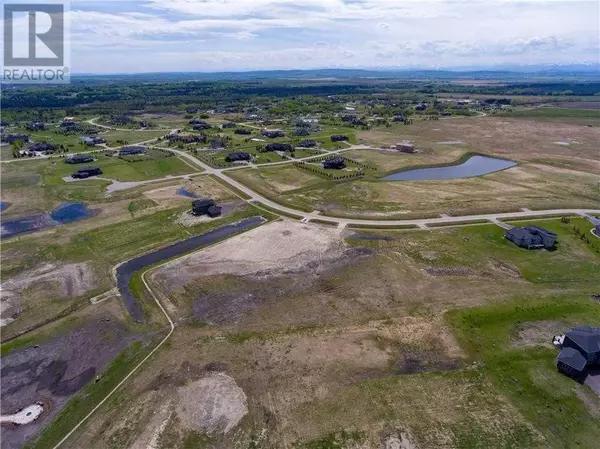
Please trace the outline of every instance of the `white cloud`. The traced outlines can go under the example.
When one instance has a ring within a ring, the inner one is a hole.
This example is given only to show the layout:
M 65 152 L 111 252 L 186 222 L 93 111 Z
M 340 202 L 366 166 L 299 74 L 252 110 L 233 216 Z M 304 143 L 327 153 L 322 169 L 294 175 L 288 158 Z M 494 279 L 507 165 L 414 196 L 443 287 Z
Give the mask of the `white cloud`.
M 497 61 L 519 63 L 560 62 L 570 63 L 589 60 L 593 50 L 599 47 L 598 1 L 528 1 L 392 0 L 139 0 L 135 3 L 114 2 L 98 3 L 75 2 L 72 6 L 72 44 L 74 71 L 128 71 L 253 69 L 350 66 L 361 67 L 380 66 L 489 64 Z

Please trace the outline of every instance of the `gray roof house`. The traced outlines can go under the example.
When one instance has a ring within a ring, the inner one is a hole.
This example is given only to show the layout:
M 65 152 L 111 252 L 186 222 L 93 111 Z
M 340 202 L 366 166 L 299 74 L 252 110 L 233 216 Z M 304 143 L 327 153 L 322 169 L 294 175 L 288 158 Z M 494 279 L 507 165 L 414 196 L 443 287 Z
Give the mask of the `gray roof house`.
M 588 326 L 584 326 L 571 329 L 571 330 L 565 334 L 561 351 L 556 360 L 557 369 L 566 374 L 573 377 L 578 377 L 584 375 L 589 367 L 600 365 L 600 328 Z
M 537 249 L 541 248 L 550 249 L 554 249 L 557 239 L 557 235 L 554 233 L 538 226 L 530 225 L 531 226 L 518 227 L 514 227 L 506 231 L 505 238 L 508 240 L 523 248 L 530 249 Z

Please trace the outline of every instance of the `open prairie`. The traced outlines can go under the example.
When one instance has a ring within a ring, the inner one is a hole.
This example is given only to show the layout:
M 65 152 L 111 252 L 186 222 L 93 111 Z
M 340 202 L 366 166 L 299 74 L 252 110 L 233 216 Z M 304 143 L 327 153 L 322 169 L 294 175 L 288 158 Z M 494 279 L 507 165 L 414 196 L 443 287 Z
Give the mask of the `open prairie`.
M 166 351 L 161 351 L 123 394 L 122 402 L 106 406 L 67 447 L 81 447 L 93 441 L 100 448 L 118 446 L 159 448 L 204 444 L 209 447 L 329 447 L 323 442 L 332 441 L 340 447 L 372 448 L 390 441 L 404 440 L 417 447 L 559 447 L 563 438 L 568 438 L 596 420 L 581 402 L 569 403 L 562 416 L 540 418 L 532 412 L 533 403 L 564 394 L 564 387 L 585 400 L 591 410 L 600 403 L 585 386 L 570 384 L 551 367 L 555 349 L 547 349 L 551 330 L 562 331 L 574 323 L 588 323 L 598 319 L 590 294 L 596 286 L 592 274 L 600 269 L 598 250 L 573 235 L 571 228 L 585 223 L 561 224 L 557 219 L 538 223 L 560 234 L 560 250 L 529 253 L 502 239 L 502 229 L 492 224 L 434 231 L 338 231 L 337 229 L 285 220 L 263 226 L 154 270 L 150 283 L 179 325 Z M 485 339 L 502 332 L 497 344 L 477 353 L 471 345 L 478 339 L 462 324 L 462 313 L 525 314 L 517 326 L 507 320 L 505 327 L 486 329 Z M 524 390 L 506 390 L 506 381 L 494 357 L 510 357 L 510 363 L 524 363 L 530 370 L 520 370 L 516 381 Z M 540 319 L 556 319 L 553 328 L 527 327 L 527 322 Z M 588 427 L 580 440 L 585 445 L 597 438 L 596 431 Z M 527 328 L 533 344 L 515 346 Z M 546 384 L 560 385 L 563 393 L 551 393 Z M 217 409 L 209 406 L 211 400 L 221 404 Z

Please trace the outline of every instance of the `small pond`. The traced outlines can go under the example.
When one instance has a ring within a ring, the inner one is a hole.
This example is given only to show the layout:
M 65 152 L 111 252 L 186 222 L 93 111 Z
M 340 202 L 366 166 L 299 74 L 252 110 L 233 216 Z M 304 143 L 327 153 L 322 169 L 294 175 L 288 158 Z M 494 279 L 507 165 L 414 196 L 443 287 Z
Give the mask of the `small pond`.
M 8 220 L 3 220 L 1 228 L 0 238 L 5 238 L 27 232 L 38 231 L 47 228 L 88 218 L 94 215 L 94 211 L 89 209 L 84 203 L 65 203 L 56 208 L 48 214 L 40 214 Z
M 179 188 L 176 192 L 178 195 L 190 198 L 198 198 L 200 197 L 196 194 L 195 193 L 183 188 Z
M 94 212 L 88 208 L 85 204 L 81 203 L 66 203 L 61 205 L 56 208 L 50 213 L 50 217 L 55 221 L 61 224 L 68 223 L 90 217 L 94 215 Z
M 387 181 L 433 180 L 448 179 L 458 179 L 479 176 L 503 170 L 517 165 L 515 162 L 486 156 L 475 155 L 458 165 L 423 168 L 417 168 L 395 173 L 381 179 Z
M 9 205 L 9 203 L 8 202 L 0 201 L 0 212 L 4 211 Z

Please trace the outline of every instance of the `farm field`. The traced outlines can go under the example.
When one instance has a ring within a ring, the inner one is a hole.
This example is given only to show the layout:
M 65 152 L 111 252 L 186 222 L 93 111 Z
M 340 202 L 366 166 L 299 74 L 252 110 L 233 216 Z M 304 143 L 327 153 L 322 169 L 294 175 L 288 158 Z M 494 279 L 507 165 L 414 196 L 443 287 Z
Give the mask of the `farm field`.
M 584 448 L 598 437 L 593 410 L 600 402 L 590 388 L 573 382 L 556 372 L 552 364 L 557 351 L 548 346 L 553 334 L 571 325 L 596 323 L 600 316 L 591 295 L 595 287 L 592 274 L 600 268 L 597 249 L 572 234 L 572 226 L 553 219 L 537 222 L 559 234 L 558 251 L 527 252 L 502 239 L 503 230 L 493 224 L 433 231 L 343 231 L 317 225 L 305 225 L 286 220 L 269 224 L 155 270 L 150 283 L 167 299 L 165 304 L 173 317 L 186 323 L 175 331 L 168 351 L 163 351 L 138 375 L 121 403 L 106 406 L 66 447 L 79 447 L 93 441 L 99 447 L 144 445 L 157 440 L 159 449 L 201 441 L 233 447 L 259 443 L 264 447 L 311 447 L 333 441 L 341 447 L 375 447 L 383 442 L 407 439 L 417 447 L 502 447 L 507 444 L 522 447 L 560 447 L 563 439 L 576 438 Z M 203 409 L 213 399 L 228 404 L 218 423 L 205 415 L 190 415 L 187 399 Z M 540 415 L 534 411 L 559 399 L 564 405 L 563 413 Z M 221 433 L 229 426 L 236 426 L 236 432 Z M 481 321 L 477 332 L 468 324 Z M 269 242 L 267 252 L 255 251 Z M 498 320 L 485 319 L 493 315 L 502 317 Z

